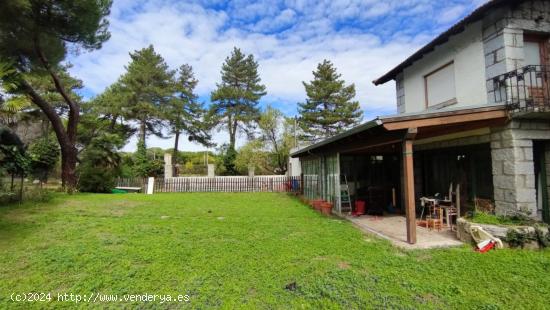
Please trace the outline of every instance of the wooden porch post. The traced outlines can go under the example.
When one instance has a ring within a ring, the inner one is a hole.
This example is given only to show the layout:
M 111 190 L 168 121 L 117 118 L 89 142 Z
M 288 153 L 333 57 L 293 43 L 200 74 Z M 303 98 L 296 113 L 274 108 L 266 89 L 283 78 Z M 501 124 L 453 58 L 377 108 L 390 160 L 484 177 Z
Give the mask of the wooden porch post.
M 416 219 L 415 202 L 414 179 L 413 152 L 413 141 L 417 132 L 417 128 L 409 128 L 403 142 L 402 151 L 403 149 L 403 161 L 404 183 L 404 190 L 406 217 L 407 242 L 411 244 L 416 244 Z

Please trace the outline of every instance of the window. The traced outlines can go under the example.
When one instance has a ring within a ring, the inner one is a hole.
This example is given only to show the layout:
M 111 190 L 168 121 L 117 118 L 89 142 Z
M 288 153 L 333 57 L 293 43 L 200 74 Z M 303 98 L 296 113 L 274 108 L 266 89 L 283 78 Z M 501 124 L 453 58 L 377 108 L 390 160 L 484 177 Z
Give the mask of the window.
M 455 75 L 454 72 L 454 63 L 451 62 L 433 71 L 425 76 L 425 91 L 426 107 L 440 106 L 442 107 L 456 103 Z
M 540 47 L 540 43 L 536 42 L 525 41 L 524 44 L 525 64 L 528 65 L 540 65 L 542 64 L 541 60 Z
M 525 65 L 548 65 L 548 58 L 550 58 L 548 41 L 549 37 L 547 36 L 536 35 L 527 33 L 528 34 L 524 34 L 524 57 Z

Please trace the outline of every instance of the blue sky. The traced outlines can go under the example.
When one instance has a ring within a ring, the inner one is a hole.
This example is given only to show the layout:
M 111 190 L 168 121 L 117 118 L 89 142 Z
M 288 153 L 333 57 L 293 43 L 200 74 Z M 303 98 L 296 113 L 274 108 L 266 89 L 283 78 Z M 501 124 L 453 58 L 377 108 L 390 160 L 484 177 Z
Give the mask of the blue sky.
M 91 97 L 100 93 L 124 72 L 124 67 L 129 61 L 128 53 L 152 44 L 174 70 L 185 62 L 192 65 L 199 81 L 197 92 L 202 100 L 208 104 L 211 92 L 220 78 L 220 67 L 235 45 L 258 59 L 260 75 L 269 92 L 261 101 L 262 106 L 269 104 L 278 108 L 288 115 L 296 115 L 296 103 L 305 100 L 305 93 L 301 82 L 311 80 L 316 65 L 324 59 L 332 60 L 347 83 L 356 83 L 357 96 L 367 120 L 382 115 L 395 113 L 394 83 L 376 87 L 370 82 L 403 60 L 424 44 L 484 2 L 484 0 L 461 0 L 443 1 L 421 0 L 380 0 L 346 1 L 341 0 L 251 1 L 219 1 L 215 0 L 193 1 L 161 0 L 114 0 L 110 20 L 111 39 L 99 50 L 72 56 L 69 60 L 73 64 L 72 73 L 85 82 L 84 96 Z M 173 147 L 173 140 L 150 137 L 147 146 Z M 183 139 L 179 147 L 184 150 L 203 150 L 201 146 L 190 143 Z M 228 139 L 226 132 L 219 132 L 214 135 L 216 143 L 225 143 Z M 135 140 L 131 140 L 124 150 L 135 150 Z M 244 136 L 238 142 L 244 144 Z

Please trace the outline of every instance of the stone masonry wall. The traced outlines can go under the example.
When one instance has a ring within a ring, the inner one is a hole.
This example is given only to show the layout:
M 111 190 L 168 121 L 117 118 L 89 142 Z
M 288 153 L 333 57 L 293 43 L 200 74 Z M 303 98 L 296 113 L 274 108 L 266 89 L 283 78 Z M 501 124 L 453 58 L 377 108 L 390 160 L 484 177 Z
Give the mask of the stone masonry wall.
M 541 215 L 537 209 L 533 153 L 533 140 L 550 140 L 550 123 L 547 121 L 521 120 L 513 120 L 505 128 L 492 129 L 491 140 L 491 148 L 495 204 L 497 213 L 504 214 L 508 211 L 523 211 L 528 212 L 532 216 L 540 219 Z
M 549 140 L 546 156 L 548 181 L 550 178 L 550 121 L 531 120 L 514 120 L 504 127 L 490 128 L 492 133 L 434 142 L 427 144 L 415 145 L 415 151 L 487 143 L 491 143 L 491 150 L 494 190 L 494 197 L 497 213 L 504 214 L 508 211 L 524 210 L 540 220 L 541 212 L 537 210 L 534 168 L 533 140 Z
M 484 48 L 486 72 L 486 83 L 488 94 L 488 103 L 495 103 L 493 78 L 499 75 L 525 66 L 524 60 L 523 41 L 524 32 L 542 32 L 550 33 L 550 1 L 525 1 L 517 5 L 495 9 L 484 18 L 482 34 Z

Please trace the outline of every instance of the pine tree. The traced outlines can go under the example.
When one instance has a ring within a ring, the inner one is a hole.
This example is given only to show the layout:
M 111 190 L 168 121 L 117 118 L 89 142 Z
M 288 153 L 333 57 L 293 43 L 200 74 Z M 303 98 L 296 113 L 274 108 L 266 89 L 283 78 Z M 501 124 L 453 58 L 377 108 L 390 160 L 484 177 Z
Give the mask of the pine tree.
M 209 122 L 205 118 L 206 111 L 203 105 L 197 101 L 198 98 L 194 91 L 198 81 L 195 77 L 191 66 L 184 64 L 179 69 L 179 75 L 175 84 L 175 93 L 168 105 L 166 111 L 166 117 L 169 121 L 172 133 L 175 135 L 175 140 L 173 152 L 173 156 L 174 163 L 177 163 L 178 155 L 178 147 L 180 134 L 184 133 L 188 135 L 190 141 L 194 141 L 205 146 L 211 146 L 211 136 L 209 132 Z
M 266 93 L 264 85 L 260 84 L 261 80 L 258 73 L 258 64 L 252 55 L 244 55 L 239 48 L 234 48 L 231 56 L 226 58 L 221 70 L 222 82 L 217 85 L 217 89 L 210 95 L 213 102 L 210 112 L 217 117 L 217 121 L 226 125 L 229 133 L 229 138 L 228 153 L 235 153 L 235 143 L 238 129 L 250 135 L 254 126 L 255 121 L 259 119 L 260 112 L 258 108 L 258 102 Z
M 173 94 L 174 86 L 173 79 L 175 72 L 169 68 L 162 56 L 156 53 L 152 45 L 130 54 L 131 60 L 130 64 L 126 68 L 127 72 L 121 77 L 120 81 L 123 90 L 127 95 L 127 101 L 124 107 L 127 119 L 136 121 L 139 125 L 139 140 L 145 144 L 147 133 L 150 132 L 157 136 L 162 137 L 162 124 L 167 106 Z
M 138 140 L 133 166 L 133 172 L 135 176 L 141 177 L 145 177 L 150 176 L 151 165 L 148 159 L 147 155 L 147 151 L 144 140 Z
M 301 129 L 304 133 L 304 140 L 311 141 L 315 141 L 335 135 L 348 129 L 356 125 L 361 121 L 363 113 L 358 102 L 352 100 L 356 95 L 354 83 L 345 87 L 345 82 L 330 61 L 325 60 L 317 66 L 317 70 L 313 72 L 314 78 L 310 83 L 303 82 L 307 96 L 306 103 L 298 103 L 299 120 Z
M 56 0 L 18 1 L 0 1 L 0 58 L 4 64 L 8 62 L 10 69 L 15 69 L 14 74 L 0 76 L 3 81 L 4 91 L 7 84 L 12 86 L 10 92 L 27 96 L 44 114 L 50 122 L 59 144 L 61 153 L 62 184 L 70 193 L 74 190 L 77 182 L 76 169 L 78 151 L 76 146 L 77 132 L 80 115 L 80 104 L 71 94 L 69 89 L 63 80 L 63 63 L 70 51 L 99 49 L 103 43 L 109 39 L 107 14 L 108 16 L 112 2 L 108 0 L 82 0 L 76 1 Z M 62 98 L 62 103 L 66 120 L 56 112 L 60 110 L 39 92 L 30 79 L 34 76 L 48 76 L 56 91 Z

